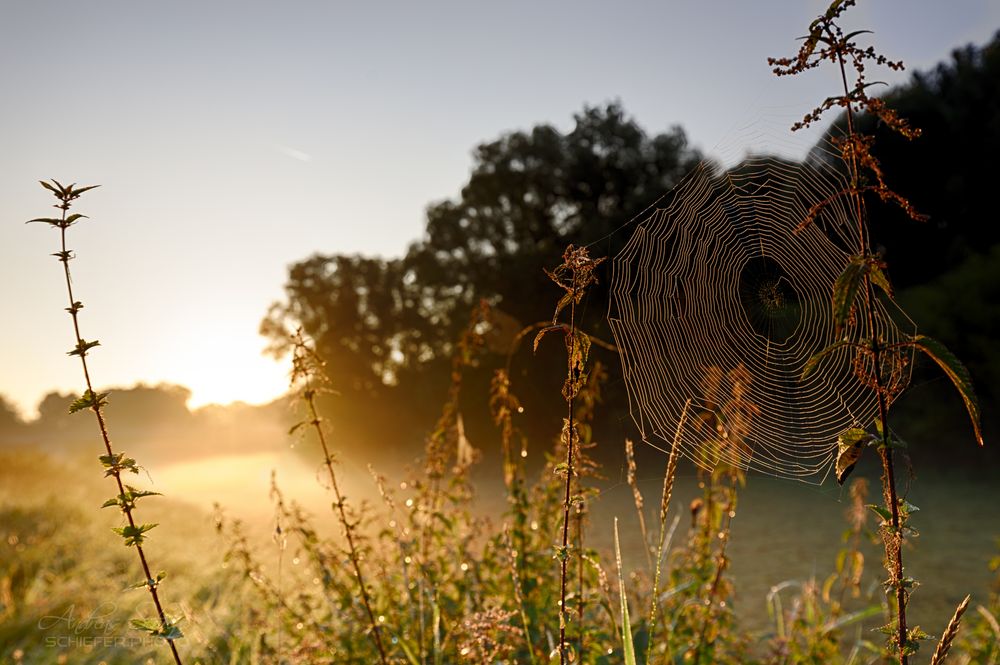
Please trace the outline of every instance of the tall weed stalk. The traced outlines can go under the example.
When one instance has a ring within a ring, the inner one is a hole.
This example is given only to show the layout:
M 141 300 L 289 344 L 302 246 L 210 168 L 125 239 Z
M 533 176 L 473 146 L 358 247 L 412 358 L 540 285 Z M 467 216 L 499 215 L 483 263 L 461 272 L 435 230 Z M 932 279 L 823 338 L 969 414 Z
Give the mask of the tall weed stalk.
M 316 400 L 323 377 L 323 363 L 305 341 L 302 331 L 298 330 L 292 337 L 293 355 L 292 384 L 300 386 L 300 397 L 306 408 L 306 419 L 292 426 L 292 432 L 301 427 L 311 428 L 320 444 L 323 454 L 323 462 L 335 499 L 332 505 L 347 543 L 347 551 L 362 604 L 367 616 L 372 640 L 382 664 L 388 665 L 387 655 L 362 568 L 361 554 L 357 544 L 356 524 L 350 520 L 334 467 L 334 460 L 328 445 L 322 419 L 317 408 Z
M 846 111 L 847 133 L 832 140 L 848 170 L 848 187 L 831 197 L 813 205 L 798 228 L 799 232 L 814 223 L 821 211 L 840 197 L 848 197 L 854 212 L 858 238 L 857 251 L 833 286 L 833 312 L 838 340 L 809 359 L 803 371 L 803 378 L 809 375 L 825 357 L 844 348 L 853 351 L 855 372 L 859 381 L 873 391 L 878 406 L 877 436 L 868 435 L 863 428 L 850 430 L 841 435 L 837 478 L 842 482 L 865 445 L 875 445 L 881 462 L 884 507 L 875 509 L 882 519 L 881 529 L 888 577 L 885 586 L 894 603 L 897 618 L 883 630 L 891 635 L 890 644 L 901 665 L 907 665 L 908 657 L 918 649 L 919 641 L 929 637 L 917 627 L 907 628 L 906 606 L 916 581 L 904 575 L 902 547 L 913 507 L 898 495 L 892 450 L 899 445 L 892 436 L 889 421 L 889 406 L 905 387 L 905 368 L 913 352 L 923 352 L 945 372 L 963 398 L 971 419 L 977 441 L 982 445 L 978 404 L 967 369 L 941 344 L 925 335 L 905 336 L 901 341 L 891 342 L 878 336 L 876 324 L 876 288 L 891 300 L 894 295 L 881 258 L 870 250 L 865 195 L 873 195 L 884 202 L 898 206 L 915 221 L 926 220 L 907 199 L 891 189 L 872 150 L 874 138 L 856 132 L 855 112 L 867 112 L 906 139 L 916 139 L 921 133 L 878 98 L 869 97 L 866 64 L 883 65 L 895 70 L 903 69 L 903 62 L 893 62 L 870 47 L 860 48 L 855 39 L 868 31 L 844 32 L 839 22 L 844 12 L 856 4 L 856 0 L 835 0 L 824 13 L 810 24 L 808 35 L 795 57 L 767 59 L 777 76 L 796 75 L 830 61 L 837 69 L 843 87 L 840 94 L 830 97 L 792 127 L 793 131 L 809 126 L 834 107 Z M 849 82 L 848 69 L 852 69 L 853 82 Z
M 559 633 L 558 651 L 561 665 L 566 665 L 569 661 L 566 636 L 567 628 L 567 609 L 568 567 L 570 547 L 569 538 L 570 511 L 573 505 L 584 499 L 572 495 L 576 471 L 574 455 L 580 448 L 579 432 L 575 423 L 574 402 L 586 381 L 586 366 L 591 339 L 576 328 L 576 309 L 583 299 L 588 287 L 596 283 L 595 269 L 604 259 L 591 259 L 586 248 L 570 246 L 564 251 L 563 262 L 552 271 L 546 271 L 549 278 L 565 292 L 555 309 L 551 326 L 542 329 L 534 339 L 534 349 L 547 333 L 557 330 L 562 331 L 567 352 L 567 376 L 564 382 L 562 393 L 567 405 L 567 416 L 564 422 L 561 439 L 566 452 L 566 464 L 556 470 L 564 477 L 563 513 L 561 542 L 555 549 L 560 568 Z M 558 323 L 560 312 L 569 307 L 569 328 Z
M 74 294 L 69 264 L 75 257 L 74 252 L 67 247 L 67 230 L 87 216 L 69 212 L 73 204 L 82 194 L 100 185 L 76 187 L 75 183 L 65 186 L 53 179 L 49 182 L 41 181 L 41 185 L 59 201 L 53 206 L 61 211 L 59 218 L 35 218 L 26 223 L 43 223 L 60 231 L 60 251 L 53 254 L 62 265 L 69 305 L 65 310 L 71 315 L 75 345 L 67 354 L 80 358 L 86 388 L 83 394 L 69 406 L 70 414 L 89 409 L 94 413 L 106 453 L 99 458 L 107 476 L 114 478 L 118 494 L 104 503 L 103 507 L 118 507 L 127 522 L 126 526 L 115 529 L 128 548 L 134 546 L 145 578 L 129 588 L 147 588 L 156 612 L 156 619 L 133 619 L 132 626 L 154 637 L 165 640 L 176 664 L 182 662 L 174 641 L 183 637 L 177 619 L 167 616 L 160 601 L 159 588 L 165 574 L 161 572 L 154 577 L 143 546 L 147 533 L 157 525 L 137 522 L 134 513 L 139 500 L 159 493 L 139 489 L 122 481 L 122 473 L 138 474 L 140 468 L 136 460 L 113 450 L 104 410 L 109 393 L 95 393 L 87 359 L 90 351 L 100 343 L 96 340 L 85 340 L 81 335 L 79 313 L 83 306 Z

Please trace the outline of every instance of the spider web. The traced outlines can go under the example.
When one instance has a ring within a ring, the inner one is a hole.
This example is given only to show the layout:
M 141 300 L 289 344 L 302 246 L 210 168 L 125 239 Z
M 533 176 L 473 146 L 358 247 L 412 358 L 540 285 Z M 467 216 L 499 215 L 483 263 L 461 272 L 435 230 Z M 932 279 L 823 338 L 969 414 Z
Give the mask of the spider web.
M 836 197 L 804 232 L 793 233 L 812 205 L 845 189 L 846 183 L 822 145 L 801 162 L 775 157 L 751 156 L 726 170 L 704 162 L 653 209 L 647 211 L 622 250 L 613 259 L 609 321 L 621 355 L 631 414 L 646 443 L 668 450 L 679 426 L 679 451 L 699 465 L 709 469 L 720 463 L 788 478 L 808 479 L 828 472 L 837 453 L 837 436 L 850 427 L 871 425 L 878 412 L 875 392 L 858 380 L 851 350 L 835 351 L 805 380 L 800 379 L 805 362 L 836 339 L 831 304 L 832 286 L 858 248 L 858 231 L 846 197 Z M 912 333 L 912 323 L 888 300 L 874 305 L 875 336 L 890 343 L 903 337 L 893 315 Z M 869 333 L 860 322 L 853 326 L 855 340 Z M 681 426 L 683 405 L 690 398 L 691 410 Z

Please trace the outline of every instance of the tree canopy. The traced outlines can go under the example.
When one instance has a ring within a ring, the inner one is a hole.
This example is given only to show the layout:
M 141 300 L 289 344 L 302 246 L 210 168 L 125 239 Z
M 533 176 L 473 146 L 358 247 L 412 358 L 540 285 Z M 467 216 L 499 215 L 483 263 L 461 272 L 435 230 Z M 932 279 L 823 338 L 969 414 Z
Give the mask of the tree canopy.
M 511 318 L 525 325 L 551 317 L 553 299 L 544 296 L 550 288 L 543 269 L 556 266 L 566 245 L 599 242 L 674 186 L 701 158 L 678 127 L 650 136 L 616 103 L 601 107 L 588 107 L 575 116 L 575 126 L 565 134 L 549 124 L 510 133 L 475 148 L 472 174 L 457 199 L 440 201 L 428 206 L 425 234 L 399 259 L 317 254 L 291 266 L 284 302 L 273 305 L 261 328 L 280 351 L 288 321 L 302 326 L 328 363 L 337 389 L 375 393 L 426 372 L 447 356 L 473 305 L 483 297 Z M 603 326 L 603 305 L 593 304 L 591 326 Z

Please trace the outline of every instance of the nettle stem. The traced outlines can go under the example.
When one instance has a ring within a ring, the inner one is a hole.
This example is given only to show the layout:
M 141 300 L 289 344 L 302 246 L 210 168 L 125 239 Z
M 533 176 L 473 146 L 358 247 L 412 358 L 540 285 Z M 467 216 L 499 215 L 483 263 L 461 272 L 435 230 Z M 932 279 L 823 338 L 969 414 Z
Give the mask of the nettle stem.
M 73 291 L 69 263 L 72 257 L 67 247 L 67 229 L 73 223 L 67 219 L 67 213 L 71 205 L 73 191 L 71 185 L 68 193 L 61 197 L 62 203 L 58 206 L 61 210 L 60 227 L 61 251 L 57 256 L 62 265 L 69 303 L 68 311 L 72 320 L 77 353 L 80 358 L 87 391 L 85 395 L 91 398 L 90 409 L 94 412 L 108 458 L 112 460 L 116 460 L 102 407 L 103 403 L 99 396 L 95 393 L 86 357 L 88 344 L 81 336 L 78 313 L 81 306 L 75 299 Z M 134 545 L 145 577 L 145 585 L 151 596 L 161 628 L 176 664 L 181 665 L 182 662 L 173 639 L 169 635 L 177 628 L 167 618 L 162 606 L 157 589 L 158 581 L 152 574 L 145 552 L 140 542 L 136 541 Z M 108 468 L 108 474 L 114 478 L 120 499 L 119 506 L 126 519 L 132 534 L 138 531 L 133 514 L 132 502 L 126 499 L 129 495 L 121 477 L 122 466 L 113 462 Z
M 354 575 L 360 591 L 362 603 L 369 618 L 372 639 L 383 665 L 388 665 L 388 660 L 382 641 L 377 619 L 374 613 L 361 568 L 360 557 L 353 533 L 354 529 L 349 521 L 345 506 L 345 501 L 340 489 L 320 417 L 315 402 L 316 393 L 308 382 L 303 396 L 309 410 L 310 424 L 316 433 L 324 455 L 324 464 L 328 473 L 335 499 L 334 506 L 346 538 Z
M 883 534 L 885 553 L 885 566 L 888 573 L 890 586 L 895 589 L 897 623 L 896 640 L 900 665 L 908 665 L 907 649 L 906 591 L 903 585 L 902 532 L 900 525 L 899 504 L 896 488 L 888 418 L 888 405 L 881 367 L 881 347 L 876 335 L 873 310 L 874 296 L 870 274 L 866 272 L 864 276 L 864 306 L 871 342 L 873 372 L 881 429 L 881 441 L 878 447 L 882 468 L 883 497 L 890 515 L 891 534 Z M 837 56 L 845 95 L 848 132 L 851 147 L 849 164 L 851 183 L 851 196 L 854 203 L 859 235 L 859 250 L 862 257 L 867 258 L 870 250 L 866 230 L 864 205 L 860 191 L 860 186 L 855 127 L 843 53 L 838 51 Z M 828 32 L 833 42 L 834 35 Z
M 560 664 L 565 665 L 569 662 L 566 646 L 566 635 L 567 613 L 566 607 L 567 585 L 567 568 L 569 556 L 569 528 L 574 456 L 574 399 L 578 380 L 576 364 L 573 360 L 576 350 L 576 336 L 575 321 L 576 299 L 578 286 L 575 271 L 573 277 L 570 306 L 570 327 L 566 334 L 570 336 L 568 378 L 570 385 L 574 386 L 567 396 L 567 421 L 565 439 L 567 454 L 565 486 L 563 508 L 563 523 L 560 559 L 561 563 L 560 576 L 560 598 L 559 613 L 560 635 L 559 642 Z
M 566 462 L 562 470 L 565 474 L 561 544 L 556 546 L 556 555 L 560 562 L 559 638 L 558 647 L 561 665 L 566 665 L 569 661 L 566 640 L 566 630 L 568 618 L 566 606 L 570 541 L 569 534 L 570 511 L 574 502 L 583 500 L 581 496 L 573 497 L 573 479 L 576 473 L 573 465 L 577 462 L 575 454 L 579 439 L 576 429 L 575 399 L 585 378 L 585 369 L 591 341 L 588 336 L 579 334 L 576 325 L 576 307 L 582 300 L 588 286 L 597 282 L 594 271 L 605 259 L 591 259 L 586 247 L 574 247 L 571 243 L 563 253 L 563 262 L 553 271 L 545 270 L 548 277 L 563 290 L 564 294 L 557 304 L 551 324 L 539 331 L 533 345 L 536 351 L 540 340 L 549 332 L 561 330 L 564 334 L 567 357 L 567 375 L 562 392 L 567 405 L 567 414 L 561 436 L 566 449 Z M 568 326 L 558 322 L 560 312 L 568 306 L 570 313 Z

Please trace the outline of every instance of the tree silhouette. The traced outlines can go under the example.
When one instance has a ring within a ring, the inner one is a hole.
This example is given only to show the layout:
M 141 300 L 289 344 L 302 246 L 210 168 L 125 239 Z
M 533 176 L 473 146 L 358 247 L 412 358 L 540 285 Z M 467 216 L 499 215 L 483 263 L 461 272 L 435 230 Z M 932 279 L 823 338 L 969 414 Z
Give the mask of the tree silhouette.
M 701 158 L 678 127 L 650 137 L 617 103 L 587 108 L 575 116 L 575 127 L 565 134 L 549 124 L 510 133 L 475 148 L 472 174 L 457 199 L 437 202 L 428 207 L 425 235 L 399 260 L 337 255 L 315 255 L 290 267 L 285 301 L 273 305 L 260 329 L 280 352 L 291 321 L 314 340 L 340 390 L 377 394 L 387 386 L 404 384 L 443 367 L 470 309 L 483 297 L 518 323 L 527 324 L 550 317 L 552 302 L 544 269 L 557 265 L 567 244 L 585 245 L 602 240 L 676 184 Z M 604 303 L 592 302 L 585 327 L 602 332 Z M 595 301 L 605 296 L 595 291 Z

